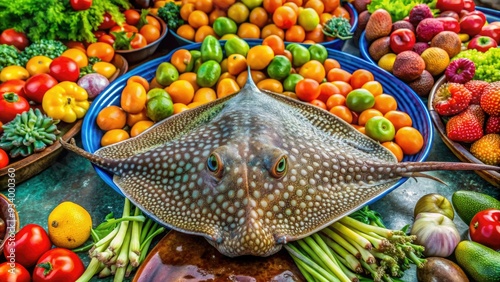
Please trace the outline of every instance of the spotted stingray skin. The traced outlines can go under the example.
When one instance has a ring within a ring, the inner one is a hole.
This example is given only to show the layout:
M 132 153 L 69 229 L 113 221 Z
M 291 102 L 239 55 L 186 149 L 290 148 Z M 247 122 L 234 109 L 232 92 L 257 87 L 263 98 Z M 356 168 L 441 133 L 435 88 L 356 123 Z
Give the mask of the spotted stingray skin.
M 398 163 L 393 154 L 340 119 L 321 109 L 277 94 L 259 91 L 251 80 L 239 93 L 176 115 L 157 124 L 139 136 L 101 149 L 91 154 L 71 144 L 63 143 L 64 147 L 74 151 L 114 174 L 114 181 L 124 194 L 149 215 L 166 226 L 185 233 L 202 235 L 223 254 L 233 257 L 243 255 L 269 256 L 280 250 L 283 244 L 312 234 L 362 206 L 386 190 L 404 176 L 425 176 L 417 172 L 438 169 L 481 169 L 471 164 L 427 163 Z M 211 172 L 208 163 L 211 158 L 218 160 L 218 170 Z M 279 164 L 285 162 L 284 172 L 278 173 Z

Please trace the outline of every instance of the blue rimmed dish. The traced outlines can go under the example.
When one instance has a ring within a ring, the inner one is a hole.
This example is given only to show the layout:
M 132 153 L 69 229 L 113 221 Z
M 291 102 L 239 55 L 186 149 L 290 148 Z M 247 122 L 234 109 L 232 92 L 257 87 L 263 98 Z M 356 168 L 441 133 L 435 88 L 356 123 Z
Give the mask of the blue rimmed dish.
M 417 95 L 404 83 L 396 78 L 391 74 L 356 57 L 336 50 L 328 49 L 328 57 L 335 59 L 339 62 L 343 69 L 352 72 L 358 69 L 362 68 L 372 72 L 376 80 L 382 84 L 385 93 L 389 93 L 395 97 L 398 103 L 398 109 L 409 114 L 413 121 L 413 126 L 423 135 L 424 141 L 424 145 L 420 152 L 414 155 L 409 155 L 404 157 L 403 161 L 424 161 L 428 156 L 431 146 L 431 142 L 433 135 L 431 120 L 426 107 Z M 108 87 L 92 104 L 84 120 L 82 127 L 82 140 L 84 149 L 89 152 L 94 152 L 100 148 L 100 142 L 103 132 L 98 127 L 95 121 L 100 110 L 111 105 L 119 105 L 121 93 L 126 84 L 126 82 L 131 76 L 140 75 L 149 81 L 154 78 L 157 66 L 161 63 L 170 61 L 172 54 L 179 49 L 196 50 L 200 49 L 201 44 L 197 43 L 181 47 L 162 57 L 156 59 L 146 63 L 136 68 L 124 75 L 108 86 Z M 94 166 L 99 176 L 118 193 L 122 194 L 119 189 L 114 183 L 112 174 L 96 166 Z M 386 194 L 403 184 L 407 179 L 403 178 L 385 192 L 370 202 L 378 200 Z M 250 46 L 254 46 L 259 43 L 249 42 Z

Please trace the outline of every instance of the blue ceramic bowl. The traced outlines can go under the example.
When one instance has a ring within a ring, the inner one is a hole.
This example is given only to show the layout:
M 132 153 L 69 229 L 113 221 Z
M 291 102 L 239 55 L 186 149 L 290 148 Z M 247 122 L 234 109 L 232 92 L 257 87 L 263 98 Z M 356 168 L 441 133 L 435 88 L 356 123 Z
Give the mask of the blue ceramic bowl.
M 363 31 L 360 37 L 359 42 L 359 50 L 362 58 L 372 64 L 377 65 L 378 65 L 370 56 L 368 51 L 369 47 L 369 44 L 367 40 L 365 35 L 365 31 Z M 500 11 L 495 10 L 476 6 L 476 10 L 480 11 L 484 13 L 486 17 L 488 22 L 499 21 L 500 21 Z
M 358 14 L 356 10 L 353 5 L 349 3 L 346 3 L 342 6 L 347 10 L 351 17 L 350 21 L 351 27 L 351 31 L 353 34 L 357 27 L 358 23 Z M 338 50 L 342 49 L 346 41 L 339 39 L 333 39 L 335 40 L 319 43 L 328 48 Z M 175 38 L 180 46 L 182 46 L 190 44 L 194 44 L 195 42 L 186 39 L 180 36 L 173 30 L 169 29 L 169 33 L 171 33 Z M 262 39 L 253 39 L 259 42 L 262 42 Z
M 340 64 L 342 68 L 350 72 L 354 71 L 361 68 L 368 70 L 374 74 L 375 79 L 381 83 L 384 89 L 384 92 L 392 95 L 396 98 L 398 105 L 398 109 L 409 114 L 413 121 L 413 126 L 422 133 L 424 140 L 424 145 L 421 151 L 417 154 L 409 156 L 405 156 L 403 161 L 424 161 L 428 156 L 433 136 L 433 131 L 430 117 L 426 107 L 417 95 L 404 83 L 394 77 L 393 75 L 354 56 L 335 50 L 328 49 L 328 57 L 336 59 Z M 121 93 L 126 84 L 126 81 L 132 76 L 139 75 L 150 81 L 155 76 L 155 72 L 158 65 L 163 62 L 170 61 L 172 55 L 177 49 L 164 56 L 146 63 L 136 68 L 122 76 L 113 82 L 95 99 L 87 113 L 83 122 L 81 133 L 84 149 L 89 152 L 94 152 L 101 147 L 100 142 L 103 132 L 98 127 L 95 121 L 100 110 L 111 105 L 119 105 Z M 122 194 L 119 189 L 113 182 L 111 174 L 101 168 L 94 166 L 97 173 L 104 181 L 120 194 Z M 407 179 L 403 178 L 394 185 L 378 198 L 372 200 L 375 201 L 399 186 L 404 183 Z M 198 43 L 177 48 L 179 49 L 198 50 L 202 44 Z M 254 46 L 258 43 L 250 42 L 250 46 Z

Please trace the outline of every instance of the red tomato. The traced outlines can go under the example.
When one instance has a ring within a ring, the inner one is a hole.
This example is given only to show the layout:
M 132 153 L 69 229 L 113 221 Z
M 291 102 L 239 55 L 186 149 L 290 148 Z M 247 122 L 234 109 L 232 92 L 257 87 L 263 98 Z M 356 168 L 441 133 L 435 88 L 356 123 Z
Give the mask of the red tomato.
M 113 45 L 115 40 L 113 36 L 111 35 L 105 34 L 103 35 L 98 38 L 98 42 L 101 42 L 106 43 L 112 45 Z
M 102 30 L 98 30 L 93 32 L 94 35 L 97 39 L 101 37 L 102 36 L 108 34 L 104 31 Z
M 12 92 L 7 92 L 0 95 L 0 121 L 4 124 L 14 119 L 16 115 L 28 110 L 30 107 L 28 101 L 24 98 Z
M 126 20 L 126 23 L 130 25 L 135 26 L 139 23 L 140 19 L 140 15 L 141 16 L 139 12 L 133 9 L 128 9 L 123 12 L 124 15 Z
M 123 26 L 116 25 L 112 27 L 109 31 L 109 33 L 113 36 L 112 32 L 119 32 L 123 31 L 128 32 L 138 32 L 138 28 L 132 25 L 126 24 L 121 25 Z
M 112 27 L 116 25 L 116 23 L 112 18 L 110 14 L 106 12 L 103 16 L 103 22 L 99 25 L 98 29 L 102 30 L 106 30 L 111 28 Z
M 2 149 L 0 149 L 0 169 L 1 169 L 9 165 L 9 158 L 7 153 Z M 0 126 L 1 128 L 1 124 Z M 1 130 L 0 132 L 1 134 Z
M 77 63 L 73 59 L 61 56 L 56 58 L 50 63 L 49 70 L 49 74 L 59 81 L 69 81 L 76 82 L 78 79 L 80 74 L 80 70 Z
M 457 13 L 460 13 L 464 8 L 464 0 L 438 0 L 435 7 L 441 11 L 453 11 Z
M 469 229 L 471 239 L 476 242 L 482 244 L 495 250 L 500 250 L 500 210 L 496 209 L 487 209 L 477 213 L 470 222 Z
M 21 282 L 30 282 L 31 280 L 30 274 L 28 270 L 20 264 L 15 262 L 11 263 L 9 262 L 5 262 L 1 264 L 0 265 L 0 281 L 5 281 L 12 282 L 10 281 Z
M 36 224 L 28 224 L 19 230 L 16 234 L 14 240 L 7 239 L 3 252 L 6 259 L 9 260 L 14 256 L 17 263 L 18 263 L 28 268 L 36 264 L 39 258 L 46 252 L 51 249 L 52 245 L 47 233 L 42 227 Z
M 72 6 L 73 10 L 77 11 L 86 10 L 90 8 L 92 4 L 92 0 L 70 0 L 70 5 Z
M 133 49 L 138 49 L 146 46 L 147 44 L 147 42 L 145 38 L 142 34 L 138 33 L 133 34 L 127 33 L 127 36 L 132 37 L 130 36 L 134 36 L 130 43 Z
M 26 93 L 25 95 L 24 89 L 25 81 L 20 79 L 16 79 L 12 80 L 9 80 L 1 84 L 0 85 L 0 93 L 7 92 L 13 92 L 25 98 L 27 98 Z
M 321 92 L 321 90 L 318 82 L 315 80 L 309 78 L 305 78 L 305 79 L 298 81 L 296 85 L 295 90 L 297 96 L 300 100 L 309 102 L 318 98 Z
M 15 46 L 18 49 L 22 51 L 28 46 L 29 42 L 28 38 L 26 36 L 23 32 L 17 32 L 13 29 L 6 29 L 1 33 L 0 38 L 0 44 L 4 44 L 11 45 Z
M 24 89 L 27 97 L 31 100 L 37 103 L 42 103 L 43 97 L 47 90 L 48 90 L 59 83 L 55 78 L 48 74 L 42 73 L 44 74 L 37 74 L 29 78 L 26 82 Z
M 84 272 L 85 268 L 83 263 L 77 254 L 70 250 L 62 248 L 55 248 L 48 251 L 41 256 L 36 265 L 33 274 L 33 282 L 54 281 L 76 281 Z

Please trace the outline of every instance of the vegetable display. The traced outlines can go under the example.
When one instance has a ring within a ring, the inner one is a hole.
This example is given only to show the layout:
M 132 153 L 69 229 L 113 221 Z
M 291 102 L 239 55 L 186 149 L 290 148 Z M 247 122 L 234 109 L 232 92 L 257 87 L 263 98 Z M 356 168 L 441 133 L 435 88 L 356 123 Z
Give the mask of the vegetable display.
M 95 38 L 93 32 L 104 20 L 105 13 L 109 14 L 116 23 L 124 23 L 124 18 L 119 9 L 122 8 L 126 9 L 130 7 L 129 1 L 123 0 L 114 0 L 110 1 L 98 0 L 93 0 L 91 7 L 85 10 L 75 11 L 71 6 L 69 1 L 49 0 L 23 0 L 21 1 L 4 1 L 0 3 L 0 17 L 2 20 L 0 23 L 0 30 L 12 28 L 18 31 L 24 31 L 32 42 L 44 39 L 73 40 L 78 41 L 95 42 Z
M 5 44 L 0 44 L 0 71 L 5 67 L 13 65 L 22 65 L 21 58 L 20 54 L 17 49 L 13 46 Z
M 363 208 L 360 215 L 355 212 L 352 216 L 371 223 L 364 223 L 349 216 L 343 218 L 317 233 L 287 245 L 285 247 L 296 263 L 301 271 L 308 281 L 355 281 L 365 279 L 364 273 L 368 274 L 374 281 L 398 281 L 396 277 L 401 277 L 406 269 L 410 268 L 410 263 L 416 264 L 418 268 L 423 267 L 425 260 L 421 258 L 424 247 L 412 243 L 416 237 L 405 235 L 405 230 L 389 230 L 381 223 L 378 213 L 370 212 L 368 208 Z

